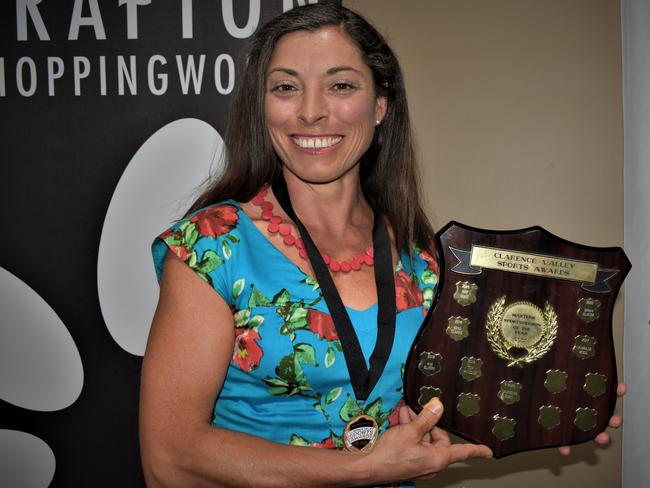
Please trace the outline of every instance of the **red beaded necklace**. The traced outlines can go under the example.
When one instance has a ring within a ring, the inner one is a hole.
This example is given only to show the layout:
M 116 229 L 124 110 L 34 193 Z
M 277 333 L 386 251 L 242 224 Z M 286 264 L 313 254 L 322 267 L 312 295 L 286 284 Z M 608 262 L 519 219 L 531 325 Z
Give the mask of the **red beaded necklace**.
M 255 205 L 262 208 L 262 219 L 269 222 L 267 229 L 270 234 L 275 234 L 279 233 L 283 238 L 284 244 L 288 246 L 294 246 L 299 250 L 299 254 L 302 259 L 308 260 L 308 258 L 302 239 L 292 235 L 292 229 L 290 225 L 283 222 L 282 218 L 273 213 L 274 204 L 266 201 L 265 197 L 268 191 L 268 187 L 264 186 L 259 192 L 251 201 Z M 366 249 L 364 253 L 355 253 L 351 261 L 342 261 L 338 262 L 330 259 L 327 254 L 322 254 L 323 260 L 329 267 L 331 271 L 336 272 L 341 271 L 346 272 L 360 270 L 363 264 L 370 266 L 374 265 L 374 254 L 373 247 L 371 246 Z

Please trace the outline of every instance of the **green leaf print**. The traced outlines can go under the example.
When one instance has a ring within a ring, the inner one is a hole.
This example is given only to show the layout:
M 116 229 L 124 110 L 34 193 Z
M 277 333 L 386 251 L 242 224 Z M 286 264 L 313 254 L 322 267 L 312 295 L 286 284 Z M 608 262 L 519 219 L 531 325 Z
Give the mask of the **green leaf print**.
M 223 261 L 214 250 L 206 250 L 203 254 L 200 263 L 196 266 L 198 272 L 205 274 L 209 274 L 220 265 Z
M 361 414 L 362 410 L 354 399 L 348 393 L 346 400 L 339 413 L 341 419 L 345 422 L 347 422 L 356 416 Z
M 313 346 L 309 344 L 305 343 L 299 343 L 294 346 L 294 354 L 296 361 L 303 364 L 312 365 L 316 366 L 315 351 Z
M 249 328 L 256 329 L 261 325 L 264 320 L 264 317 L 259 315 L 255 315 L 249 320 L 247 324 Z
M 380 418 L 381 414 L 381 408 L 383 403 L 380 397 L 374 401 L 365 409 L 365 413 L 368 415 L 373 417 L 378 420 Z
M 310 445 L 310 444 L 307 440 L 300 436 L 296 434 L 292 434 L 289 440 L 289 444 L 291 445 L 298 446 L 302 446 L 306 447 Z
M 276 375 L 280 378 L 284 380 L 288 383 L 296 383 L 296 365 L 295 361 L 294 354 L 289 354 L 291 355 L 284 356 L 276 368 Z
M 281 334 L 290 336 L 292 341 L 295 340 L 295 331 L 297 330 L 310 328 L 307 320 L 308 312 L 302 301 L 296 303 L 292 303 L 279 307 L 276 311 L 277 314 L 281 316 L 284 322 L 280 329 Z
M 336 349 L 334 348 L 330 345 L 326 350 L 324 363 L 326 368 L 327 368 L 331 367 L 334 363 L 336 358 Z
M 291 298 L 290 294 L 286 289 L 282 289 L 279 293 L 274 296 L 272 300 L 272 304 L 279 307 L 289 304 Z
M 243 291 L 243 290 L 245 286 L 245 280 L 246 279 L 243 278 L 236 280 L 233 286 L 232 294 L 235 299 L 239 297 Z
M 182 244 L 182 241 L 181 236 L 179 231 L 176 231 L 164 238 L 164 242 L 169 246 L 178 246 Z
M 337 449 L 343 449 L 343 441 L 342 436 L 336 434 L 332 432 L 331 434 L 331 438 L 335 445 Z
M 186 249 L 190 249 L 193 248 L 200 235 L 198 231 L 195 223 L 188 221 L 179 228 L 182 232 L 183 240 L 183 244 Z
M 433 270 L 429 269 L 427 269 L 422 273 L 421 278 L 422 283 L 427 284 L 434 285 L 438 282 L 438 278 L 436 274 Z
M 316 280 L 308 276 L 303 280 L 301 282 L 306 284 L 312 287 L 312 291 L 314 291 L 318 289 L 319 287 L 319 285 Z
M 316 366 L 315 355 L 315 349 L 309 344 L 301 343 L 294 346 L 294 352 L 282 358 L 275 370 L 276 374 L 276 378 L 264 377 L 264 381 L 269 387 L 268 392 L 272 395 L 286 395 L 290 396 L 297 395 L 312 397 L 314 396 L 308 394 L 312 389 L 306 379 L 302 365 L 307 365 Z
M 250 317 L 250 313 L 251 313 L 249 309 L 244 309 L 237 311 L 233 316 L 235 328 L 236 327 L 238 328 L 247 326 Z
M 268 377 L 263 380 L 269 387 L 268 390 L 269 394 L 276 396 L 284 395 L 288 394 L 288 393 L 291 388 L 289 384 L 285 381 L 278 378 L 270 378 Z
M 423 296 L 423 307 L 426 308 L 430 308 L 433 302 L 434 296 L 434 292 L 433 288 L 427 287 L 422 290 Z
M 375 418 L 378 423 L 380 427 L 387 421 L 390 415 L 391 411 L 386 411 L 382 412 L 381 409 L 383 405 L 383 401 L 380 397 L 373 402 L 365 409 L 365 413 Z
M 330 390 L 330 391 L 326 396 L 325 401 L 326 405 L 328 405 L 332 403 L 338 399 L 342 391 L 342 387 L 337 387 Z
M 240 240 L 237 236 L 232 234 L 233 233 L 230 233 L 225 235 L 225 237 L 233 243 L 238 243 Z
M 267 306 L 271 304 L 270 300 L 261 292 L 260 292 L 258 288 L 252 285 L 252 289 L 250 299 L 249 297 L 248 307 L 251 308 L 258 306 Z
M 306 308 L 303 308 L 301 303 L 296 304 L 292 304 L 291 308 L 286 321 L 290 323 L 290 327 L 294 330 L 304 328 L 308 326 L 307 319 L 308 312 Z
M 374 401 L 363 410 L 352 397 L 348 394 L 345 402 L 339 413 L 341 419 L 345 422 L 347 422 L 356 416 L 361 414 L 365 414 L 375 418 L 379 426 L 382 426 L 390 416 L 390 411 L 382 412 L 381 409 L 383 402 L 381 398 L 379 398 Z
M 187 261 L 187 264 L 190 268 L 195 269 L 196 267 L 197 259 L 197 255 L 196 251 L 192 251 Z
M 230 259 L 232 255 L 232 250 L 231 245 L 229 241 L 224 239 L 222 242 L 222 252 L 225 259 L 226 260 Z

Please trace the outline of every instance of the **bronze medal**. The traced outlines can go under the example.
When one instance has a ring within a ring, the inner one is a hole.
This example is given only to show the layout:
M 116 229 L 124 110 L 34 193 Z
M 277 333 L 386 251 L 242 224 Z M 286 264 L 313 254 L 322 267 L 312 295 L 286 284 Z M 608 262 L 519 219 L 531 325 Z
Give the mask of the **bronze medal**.
M 343 438 L 344 445 L 346 450 L 352 452 L 359 452 L 371 450 L 377 440 L 379 428 L 375 419 L 371 416 L 362 414 L 351 419 L 347 424 L 344 431 Z

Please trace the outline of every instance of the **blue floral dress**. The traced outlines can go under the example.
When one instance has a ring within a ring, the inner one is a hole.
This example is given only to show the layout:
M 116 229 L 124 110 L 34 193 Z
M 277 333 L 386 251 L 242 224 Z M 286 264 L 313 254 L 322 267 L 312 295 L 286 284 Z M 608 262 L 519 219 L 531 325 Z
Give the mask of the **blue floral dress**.
M 258 436 L 276 442 L 295 445 L 334 448 L 342 447 L 342 435 L 347 421 L 362 413 L 374 417 L 382 431 L 397 422 L 397 407 L 402 399 L 402 376 L 407 355 L 433 297 L 438 280 L 437 262 L 426 252 L 414 247 L 412 264 L 407 252 L 401 254 L 395 273 L 397 311 L 395 341 L 383 374 L 366 401 L 356 402 L 339 339 L 318 284 L 277 249 L 259 230 L 237 202 L 229 200 L 203 209 L 181 220 L 154 240 L 152 250 L 157 276 L 160 281 L 165 254 L 170 250 L 213 287 L 232 309 L 235 327 L 235 339 L 232 356 L 223 387 L 215 403 L 212 425 Z M 367 362 L 375 345 L 377 304 L 365 310 L 347 309 Z

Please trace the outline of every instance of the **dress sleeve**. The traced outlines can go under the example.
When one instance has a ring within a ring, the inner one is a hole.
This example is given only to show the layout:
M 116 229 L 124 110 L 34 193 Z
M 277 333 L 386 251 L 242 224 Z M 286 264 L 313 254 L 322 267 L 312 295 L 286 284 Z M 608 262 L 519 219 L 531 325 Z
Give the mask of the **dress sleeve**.
M 157 279 L 161 281 L 165 256 L 168 251 L 172 252 L 195 272 L 202 279 L 211 285 L 222 297 L 228 304 L 233 305 L 231 278 L 232 261 L 236 258 L 236 244 L 240 241 L 237 226 L 239 219 L 239 207 L 229 204 L 217 204 L 198 211 L 193 214 L 182 219 L 157 237 L 152 244 L 152 253 Z

